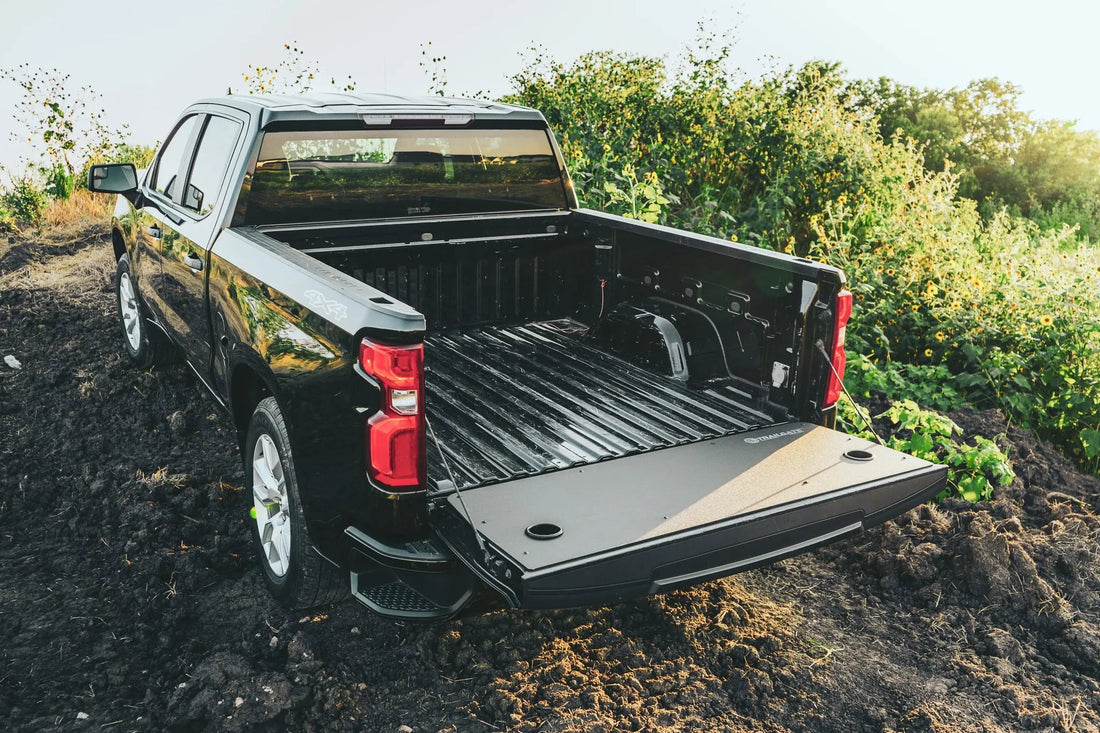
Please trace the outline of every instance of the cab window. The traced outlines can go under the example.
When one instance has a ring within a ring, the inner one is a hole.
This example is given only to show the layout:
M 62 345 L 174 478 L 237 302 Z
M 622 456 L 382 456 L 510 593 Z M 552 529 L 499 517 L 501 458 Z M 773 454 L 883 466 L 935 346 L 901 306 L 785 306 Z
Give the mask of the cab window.
M 242 126 L 234 120 L 217 116 L 210 116 L 204 130 L 195 155 L 186 189 L 183 198 L 184 206 L 204 216 L 211 211 L 219 196 L 233 152 L 236 146 Z
M 151 186 L 157 192 L 169 199 L 178 203 L 181 199 L 182 179 L 188 151 L 192 148 L 191 144 L 197 131 L 201 115 L 193 115 L 186 118 L 176 129 L 162 148 L 158 156 Z

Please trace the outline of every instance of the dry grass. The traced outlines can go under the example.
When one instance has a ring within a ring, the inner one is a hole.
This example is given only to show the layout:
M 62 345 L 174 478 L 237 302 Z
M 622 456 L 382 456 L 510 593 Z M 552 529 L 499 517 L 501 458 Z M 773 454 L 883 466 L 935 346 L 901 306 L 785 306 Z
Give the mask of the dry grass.
M 185 474 L 170 474 L 168 470 L 167 466 L 162 466 L 152 473 L 148 475 L 140 469 L 136 470 L 135 475 L 138 480 L 149 487 L 168 486 L 178 489 L 185 487 L 191 482 L 192 476 Z
M 54 200 L 48 206 L 44 214 L 42 225 L 44 229 L 53 229 L 63 227 L 82 226 L 103 221 L 109 217 L 114 203 L 114 196 L 99 194 L 95 194 L 83 189 L 76 189 L 68 200 Z
M 71 255 L 53 258 L 45 262 L 33 262 L 24 267 L 6 274 L 0 274 L 0 289 L 42 290 L 67 292 L 71 295 L 86 291 L 98 297 L 98 291 L 110 285 L 114 271 L 113 254 L 109 246 L 94 245 L 84 248 Z M 99 283 L 102 287 L 88 291 L 88 282 Z

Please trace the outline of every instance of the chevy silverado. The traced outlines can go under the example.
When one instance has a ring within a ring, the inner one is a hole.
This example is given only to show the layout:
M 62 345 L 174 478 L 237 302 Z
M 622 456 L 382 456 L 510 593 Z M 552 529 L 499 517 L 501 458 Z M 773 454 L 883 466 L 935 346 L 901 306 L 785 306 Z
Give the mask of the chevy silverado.
M 252 502 L 250 523 L 267 588 L 288 607 L 311 607 L 353 596 L 376 613 L 406 619 L 444 618 L 458 613 L 477 592 L 516 607 L 545 608 L 607 603 L 702 582 L 800 553 L 893 517 L 943 489 L 946 469 L 833 429 L 844 367 L 844 331 L 853 303 L 840 270 L 808 260 L 581 208 L 554 138 L 540 112 L 518 106 L 459 99 L 333 94 L 309 96 L 227 96 L 195 103 L 182 114 L 146 172 L 125 164 L 94 166 L 88 188 L 119 195 L 112 222 L 120 332 L 126 353 L 142 367 L 181 355 L 234 421 Z

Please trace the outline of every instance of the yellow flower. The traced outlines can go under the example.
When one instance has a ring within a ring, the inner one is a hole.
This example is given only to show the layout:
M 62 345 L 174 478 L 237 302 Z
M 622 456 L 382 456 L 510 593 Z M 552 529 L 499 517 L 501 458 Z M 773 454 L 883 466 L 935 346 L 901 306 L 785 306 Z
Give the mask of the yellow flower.
M 605 153 L 610 152 L 611 148 L 609 144 L 604 144 L 603 149 Z
M 1049 315 L 1042 315 L 1039 320 L 1042 326 L 1050 326 L 1053 322 L 1053 317 Z
M 912 304 L 911 305 L 911 309 L 916 313 L 919 309 L 919 304 L 915 303 L 914 303 Z
M 931 357 L 933 354 L 933 350 L 930 348 L 926 348 L 923 354 L 927 357 Z
M 941 342 L 945 340 L 945 333 L 939 331 L 935 333 L 935 337 L 937 341 Z
M 936 296 L 939 290 L 936 284 L 932 282 L 929 282 L 926 289 L 926 293 L 930 296 Z

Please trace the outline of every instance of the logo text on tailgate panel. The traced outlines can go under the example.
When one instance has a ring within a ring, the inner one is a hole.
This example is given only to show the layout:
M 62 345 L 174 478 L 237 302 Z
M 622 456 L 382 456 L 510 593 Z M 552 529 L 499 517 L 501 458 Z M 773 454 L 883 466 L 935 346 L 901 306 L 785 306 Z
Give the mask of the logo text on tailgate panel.
M 775 433 L 753 437 L 748 437 L 744 438 L 744 442 L 750 444 L 755 444 L 772 440 L 787 436 L 801 434 L 805 432 L 805 428 L 799 427 Z

